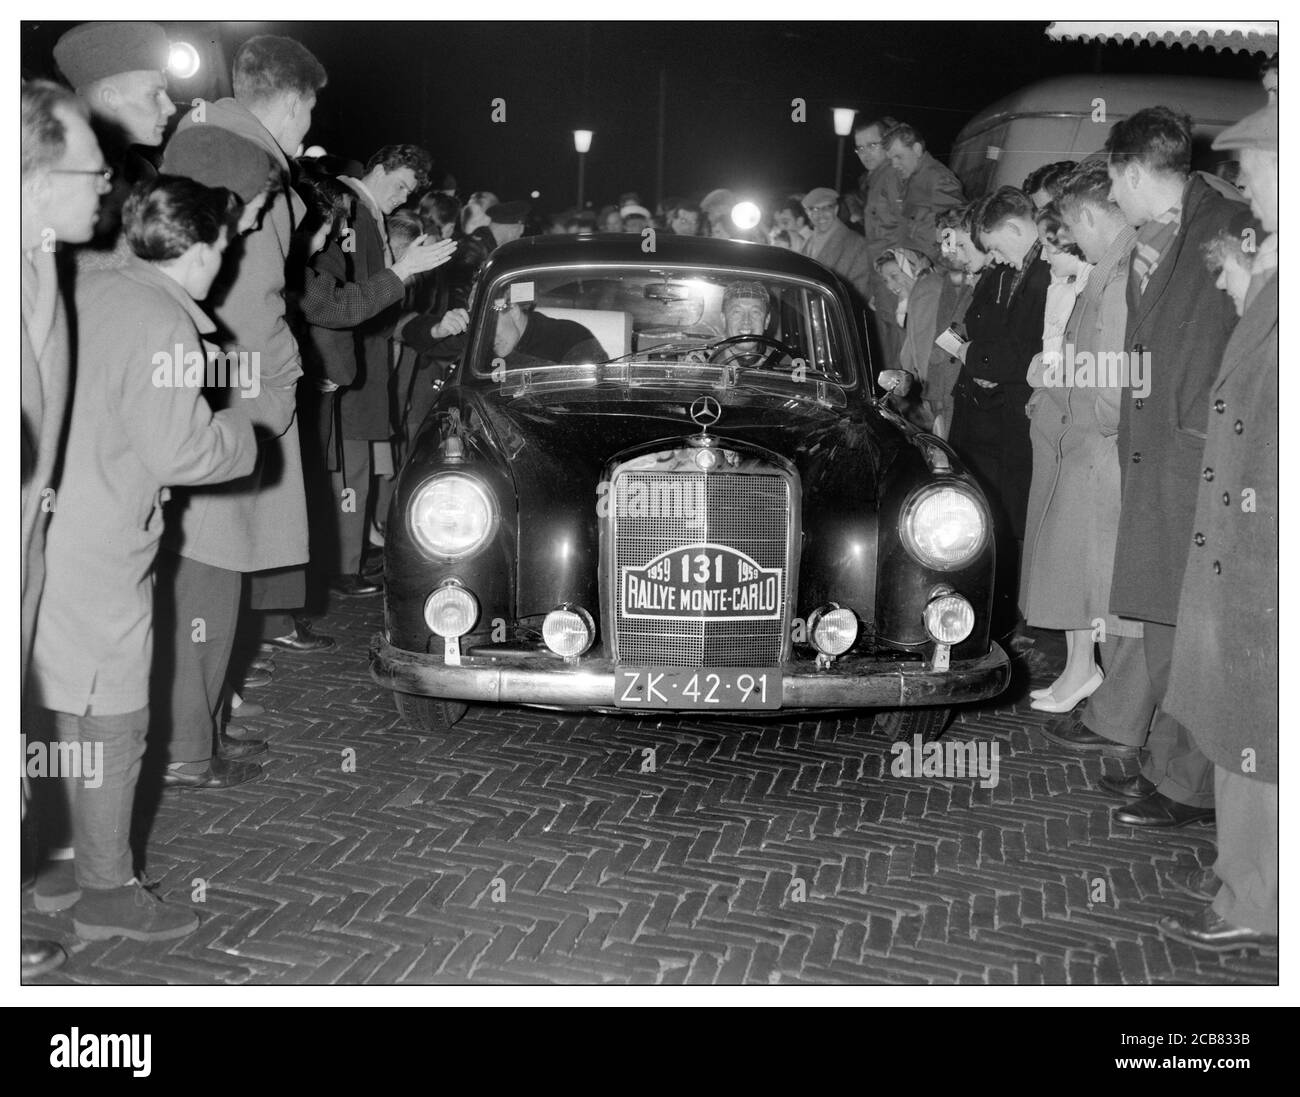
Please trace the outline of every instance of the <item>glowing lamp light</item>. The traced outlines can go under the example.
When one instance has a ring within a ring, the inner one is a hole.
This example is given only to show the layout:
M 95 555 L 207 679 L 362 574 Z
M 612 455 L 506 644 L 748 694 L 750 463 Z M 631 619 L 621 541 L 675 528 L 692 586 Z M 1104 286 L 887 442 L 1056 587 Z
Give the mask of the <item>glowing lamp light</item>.
M 303 150 L 302 156 L 306 158 L 317 159 L 323 157 L 327 154 L 325 147 L 318 145 L 312 145 Z
M 536 190 L 530 191 L 530 196 L 532 199 L 536 199 L 540 198 L 540 191 Z
M 197 74 L 200 68 L 200 56 L 195 47 L 187 42 L 177 41 L 170 44 L 168 63 L 168 71 L 175 77 L 182 80 L 188 80 Z
M 834 130 L 837 136 L 844 137 L 851 133 L 856 111 L 851 108 L 833 108 L 833 116 Z
M 731 212 L 732 221 L 740 230 L 747 230 L 757 226 L 761 219 L 761 212 L 755 203 L 747 201 L 742 201 L 735 206 Z
M 591 146 L 593 135 L 593 131 L 587 130 L 575 130 L 573 132 L 575 152 L 587 154 Z

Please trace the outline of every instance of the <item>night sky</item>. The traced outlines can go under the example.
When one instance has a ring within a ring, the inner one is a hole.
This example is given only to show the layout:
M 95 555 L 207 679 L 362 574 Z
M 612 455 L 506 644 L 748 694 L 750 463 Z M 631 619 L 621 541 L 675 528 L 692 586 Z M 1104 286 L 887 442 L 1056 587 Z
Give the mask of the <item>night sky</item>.
M 894 115 L 918 126 L 941 159 L 970 115 L 1034 79 L 1074 72 L 1159 72 L 1256 79 L 1259 59 L 1242 54 L 1145 46 L 1054 43 L 1045 38 L 1045 23 L 639 22 L 462 23 L 407 22 L 165 24 L 172 38 L 209 35 L 224 52 L 226 69 L 239 43 L 259 32 L 293 35 L 316 54 L 330 74 L 307 141 L 361 160 L 386 143 L 410 141 L 424 145 L 456 179 L 461 193 L 490 188 L 504 200 L 540 191 L 539 210 L 559 210 L 576 201 L 577 163 L 570 131 L 582 127 L 596 131 L 587 166 L 587 198 L 599 205 L 635 189 L 650 206 L 656 200 L 656 143 L 660 72 L 666 72 L 665 192 L 698 198 L 716 186 L 777 195 L 833 183 L 837 149 L 829 109 L 841 105 Z M 54 75 L 50 47 L 70 23 L 23 23 L 22 60 L 24 75 Z M 206 71 L 173 97 L 216 92 Z M 800 126 L 789 120 L 793 97 L 806 99 L 809 119 Z M 847 149 L 844 180 L 850 184 L 862 168 Z M 491 122 L 493 98 L 506 100 L 506 123 Z

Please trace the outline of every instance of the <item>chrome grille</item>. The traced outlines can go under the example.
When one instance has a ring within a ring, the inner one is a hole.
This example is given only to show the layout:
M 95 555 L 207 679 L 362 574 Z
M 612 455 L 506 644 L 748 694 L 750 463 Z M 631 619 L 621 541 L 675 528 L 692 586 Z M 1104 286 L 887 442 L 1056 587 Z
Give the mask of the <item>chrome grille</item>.
M 652 496 L 657 486 L 692 492 L 702 492 L 703 507 L 693 507 L 685 514 L 629 516 L 614 508 L 611 517 L 613 574 L 611 580 L 616 656 L 624 664 L 656 666 L 776 666 L 781 663 L 788 626 L 791 572 L 788 557 L 790 543 L 791 481 L 777 473 L 671 472 L 625 469 L 614 474 L 615 499 L 637 484 Z M 706 620 L 701 616 L 668 620 L 628 617 L 624 611 L 623 568 L 643 568 L 665 551 L 703 541 L 728 546 L 752 558 L 758 566 L 780 569 L 782 579 L 779 612 L 774 620 Z

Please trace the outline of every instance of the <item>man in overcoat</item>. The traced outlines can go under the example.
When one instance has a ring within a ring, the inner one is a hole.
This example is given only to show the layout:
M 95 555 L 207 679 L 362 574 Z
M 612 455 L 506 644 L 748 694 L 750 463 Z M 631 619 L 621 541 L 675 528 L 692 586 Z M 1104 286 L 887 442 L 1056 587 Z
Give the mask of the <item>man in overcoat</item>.
M 1111 594 L 1112 613 L 1144 622 L 1144 648 L 1150 696 L 1159 707 L 1144 746 L 1142 775 L 1146 783 L 1132 789 L 1137 798 L 1114 812 L 1115 821 L 1133 826 L 1170 827 L 1213 818 L 1213 768 L 1183 725 L 1164 708 L 1183 572 L 1191 539 L 1198 483 L 1211 482 L 1215 472 L 1202 461 L 1210 389 L 1237 317 L 1230 300 L 1216 288 L 1201 253 L 1205 243 L 1220 232 L 1250 229 L 1248 209 L 1191 173 L 1192 138 L 1189 119 L 1163 106 L 1141 110 L 1114 125 L 1106 141 L 1112 196 L 1138 234 L 1130 262 L 1125 345 L 1129 353 L 1129 383 L 1121 402 L 1118 452 L 1122 478 L 1122 503 Z
M 241 402 L 259 435 L 259 458 L 253 473 L 218 488 L 191 490 L 175 500 L 158 570 L 174 589 L 173 611 L 180 622 L 201 618 L 205 624 L 204 642 L 194 642 L 188 629 L 176 629 L 170 711 L 170 766 L 163 780 L 184 787 L 223 788 L 256 778 L 261 770 L 253 763 L 228 764 L 212 754 L 214 735 L 219 732 L 245 574 L 296 569 L 308 560 L 308 522 L 295 406 L 297 382 L 302 373 L 299 350 L 285 318 L 285 267 L 294 225 L 306 208 L 286 184 L 266 207 L 257 226 L 234 247 L 212 299 L 223 345 L 257 355 L 258 394 Z M 199 103 L 180 121 L 176 140 L 192 126 L 218 126 L 262 148 L 286 178 L 289 160 L 309 130 L 317 92 L 326 84 L 326 73 L 314 56 L 294 39 L 260 35 L 247 41 L 236 55 L 233 68 L 234 98 Z
M 804 196 L 803 205 L 814 231 L 803 244 L 802 253 L 818 261 L 838 274 L 855 290 L 864 306 L 870 295 L 873 269 L 866 241 L 841 221 L 836 214 L 839 198 L 838 193 L 831 188 L 817 187 Z
M 20 232 L 20 573 L 20 703 L 24 730 L 41 699 L 27 675 L 45 578 L 46 527 L 57 502 L 57 475 L 70 387 L 71 348 L 66 309 L 56 267 L 56 248 L 59 243 L 80 243 L 92 238 L 100 199 L 107 187 L 101 172 L 106 165 L 87 118 L 86 105 L 64 89 L 45 80 L 24 83 L 20 97 L 21 133 Z M 67 957 L 59 945 L 45 938 L 21 938 L 21 970 L 24 980 L 58 968 Z M 59 852 L 69 867 L 73 851 L 66 847 Z M 29 789 L 24 773 L 24 813 Z
M 1212 869 L 1181 873 L 1182 889 L 1214 901 L 1194 916 L 1161 919 L 1161 932 L 1194 947 L 1219 951 L 1271 943 L 1278 930 L 1279 860 L 1278 767 L 1278 559 L 1279 475 L 1277 230 L 1278 226 L 1278 111 L 1274 103 L 1219 134 L 1214 148 L 1241 149 L 1242 177 L 1254 211 L 1270 235 L 1246 254 L 1253 255 L 1253 274 L 1242 317 L 1231 336 L 1209 394 L 1203 468 L 1212 472 L 1197 483 L 1196 509 L 1181 597 L 1166 705 L 1171 716 L 1188 729 L 1214 766 L 1218 858 Z

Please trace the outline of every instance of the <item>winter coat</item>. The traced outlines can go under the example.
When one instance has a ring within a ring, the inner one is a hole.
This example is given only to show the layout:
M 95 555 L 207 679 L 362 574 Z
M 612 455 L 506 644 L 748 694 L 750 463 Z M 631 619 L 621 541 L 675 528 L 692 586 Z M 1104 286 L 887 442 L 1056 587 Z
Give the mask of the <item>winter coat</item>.
M 864 305 L 871 293 L 872 266 L 866 241 L 836 218 L 828 231 L 828 237 L 821 242 L 815 254 L 812 249 L 818 239 L 816 234 L 809 237 L 802 247 L 803 254 L 810 256 L 839 275 L 861 296 L 861 301 Z
M 76 715 L 127 713 L 147 706 L 152 652 L 153 566 L 162 533 L 162 504 L 168 485 L 216 483 L 252 472 L 258 454 L 252 426 L 237 397 L 233 408 L 214 414 L 202 394 L 203 371 L 188 383 L 181 369 L 207 362 L 201 333 L 213 331 L 212 323 L 174 280 L 133 255 L 121 268 L 82 274 L 76 291 L 79 370 L 60 485 L 46 544 L 46 579 L 31 665 L 44 707 Z
M 1201 476 L 1195 481 L 1196 507 L 1187 549 L 1189 556 L 1181 592 L 1169 683 L 1164 705 L 1169 714 L 1189 728 L 1202 752 L 1219 767 L 1277 784 L 1279 663 L 1278 646 L 1279 394 L 1278 283 L 1276 270 L 1266 280 L 1232 334 L 1211 389 Z
M 1234 234 L 1254 224 L 1243 201 L 1233 201 L 1194 175 L 1184 189 L 1180 229 L 1139 296 L 1130 278 L 1125 344 L 1132 358 L 1150 364 L 1145 379 L 1132 367 L 1129 390 L 1122 399 L 1118 449 L 1122 480 L 1122 506 L 1112 585 L 1111 610 L 1120 616 L 1174 625 L 1201 474 L 1209 393 L 1237 318 L 1233 305 L 1206 266 L 1203 245 L 1224 229 Z M 1138 381 L 1149 382 L 1150 392 L 1140 394 Z
M 168 547 L 186 557 L 227 570 L 253 572 L 305 563 L 308 558 L 308 529 L 296 408 L 296 386 L 302 370 L 298 347 L 286 319 L 285 270 L 293 229 L 306 210 L 302 201 L 288 184 L 262 214 L 260 229 L 234 241 L 226 252 L 221 275 L 208 300 L 218 322 L 217 339 L 225 349 L 256 353 L 260 391 L 255 398 L 234 397 L 252 420 L 260 441 L 258 462 L 251 474 L 215 487 L 177 492 L 169 510 Z M 283 151 L 257 118 L 234 98 L 202 103 L 202 122 L 197 105 L 181 121 L 177 131 L 196 125 L 217 125 L 261 146 L 287 176 L 289 168 Z
M 57 469 L 70 390 L 70 338 L 54 253 L 38 248 L 23 255 L 21 262 L 20 421 L 20 554 L 21 566 L 20 649 L 23 680 L 27 675 L 45 576 L 44 554 L 48 521 L 57 501 Z
M 1054 629 L 1092 629 L 1100 619 L 1107 635 L 1141 635 L 1141 625 L 1109 615 L 1110 588 L 1120 508 L 1120 492 L 1117 435 L 1122 385 L 1111 369 L 1081 371 L 1101 353 L 1124 351 L 1128 258 L 1137 233 L 1125 228 L 1091 271 L 1065 327 L 1063 361 L 1047 367 L 1044 384 L 1037 392 L 1030 427 L 1034 463 L 1024 547 L 1024 615 L 1031 626 Z

